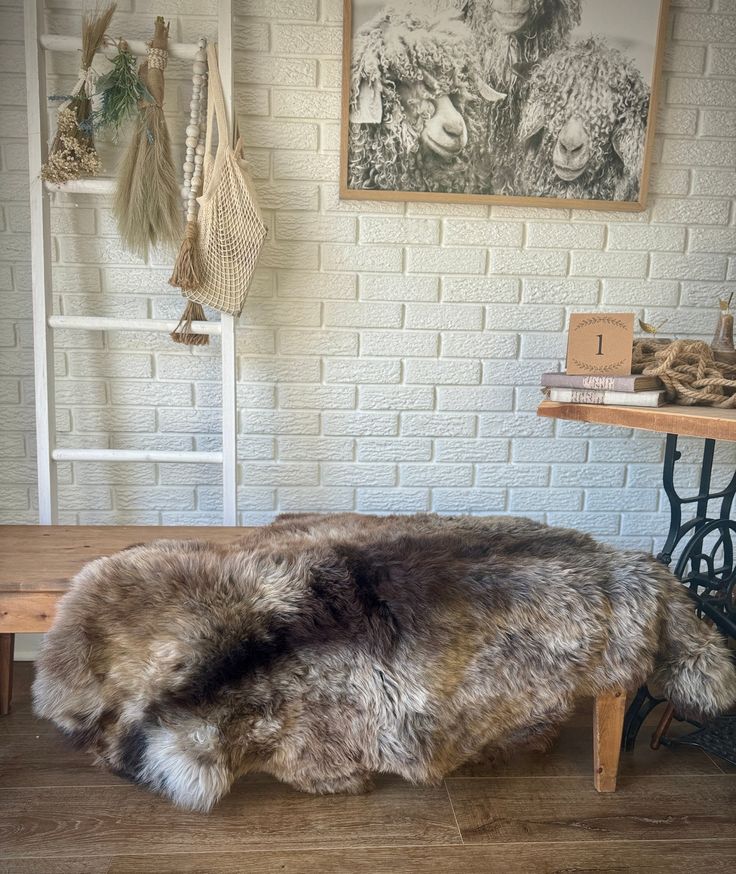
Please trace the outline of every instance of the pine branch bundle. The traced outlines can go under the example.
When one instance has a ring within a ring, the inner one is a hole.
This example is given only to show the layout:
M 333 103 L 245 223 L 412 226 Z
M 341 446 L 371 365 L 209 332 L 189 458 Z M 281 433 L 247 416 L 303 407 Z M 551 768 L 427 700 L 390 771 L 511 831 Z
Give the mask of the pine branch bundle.
M 41 170 L 41 176 L 44 180 L 58 184 L 87 175 L 96 175 L 101 169 L 100 161 L 94 146 L 91 121 L 92 111 L 91 97 L 93 93 L 92 62 L 95 54 L 101 45 L 116 7 L 116 3 L 111 3 L 101 10 L 96 9 L 94 13 L 85 13 L 83 18 L 81 63 L 79 79 L 68 100 L 63 103 L 59 110 L 57 124 L 57 131 L 49 151 L 49 155 Z
M 128 119 L 134 117 L 141 102 L 152 102 L 152 98 L 145 84 L 138 74 L 136 57 L 130 52 L 127 41 L 121 39 L 118 45 L 118 52 L 112 62 L 112 69 L 96 81 L 96 93 L 100 99 L 99 108 L 92 113 L 91 122 L 92 129 L 97 131 L 107 128 L 112 129 L 113 138 L 116 142 L 122 127 Z

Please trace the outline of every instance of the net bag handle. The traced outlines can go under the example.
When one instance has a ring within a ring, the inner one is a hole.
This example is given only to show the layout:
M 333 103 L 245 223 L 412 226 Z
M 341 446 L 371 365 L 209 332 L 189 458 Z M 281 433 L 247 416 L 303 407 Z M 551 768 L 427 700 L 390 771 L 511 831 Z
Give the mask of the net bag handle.
M 201 204 L 211 199 L 219 179 L 221 167 L 230 146 L 230 132 L 228 126 L 224 95 L 219 70 L 217 51 L 213 43 L 207 45 L 208 75 L 207 124 L 206 130 L 204 163 L 203 172 L 203 191 L 197 202 Z M 218 138 L 217 150 L 213 161 L 212 146 L 215 118 L 217 122 Z

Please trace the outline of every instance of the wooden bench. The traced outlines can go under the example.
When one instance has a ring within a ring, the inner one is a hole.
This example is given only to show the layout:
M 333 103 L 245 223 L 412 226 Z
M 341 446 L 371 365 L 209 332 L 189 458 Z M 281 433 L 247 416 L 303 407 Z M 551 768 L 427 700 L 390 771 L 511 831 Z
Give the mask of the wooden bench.
M 0 526 L 0 716 L 9 713 L 12 695 L 14 637 L 16 633 L 47 632 L 52 625 L 58 602 L 69 586 L 70 581 L 85 563 L 132 545 L 162 539 L 202 539 L 229 544 L 243 532 L 235 527 L 77 526 Z M 615 792 L 626 699 L 624 692 L 614 691 L 597 697 L 594 710 L 594 786 L 600 792 Z

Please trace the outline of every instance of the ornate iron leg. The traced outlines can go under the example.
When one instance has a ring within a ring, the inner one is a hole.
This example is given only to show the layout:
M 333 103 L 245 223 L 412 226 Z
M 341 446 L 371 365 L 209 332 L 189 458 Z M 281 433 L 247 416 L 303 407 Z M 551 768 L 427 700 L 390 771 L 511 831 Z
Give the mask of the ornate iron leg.
M 708 618 L 726 636 L 736 638 L 736 569 L 734 565 L 734 539 L 736 524 L 730 517 L 736 489 L 736 471 L 724 489 L 712 493 L 711 483 L 715 444 L 713 438 L 705 440 L 698 492 L 695 496 L 684 497 L 679 494 L 674 483 L 675 464 L 682 457 L 677 447 L 677 434 L 667 434 L 663 474 L 663 486 L 670 505 L 670 526 L 666 540 L 657 559 L 667 566 L 671 565 L 673 553 L 680 544 L 684 543 L 673 572 L 687 586 L 699 615 Z M 654 698 L 646 687 L 641 687 L 626 713 L 623 742 L 625 750 L 633 749 L 639 729 L 650 712 L 665 700 Z M 695 517 L 682 523 L 682 509 L 684 504 L 696 504 Z M 708 517 L 710 501 L 720 501 L 717 517 Z

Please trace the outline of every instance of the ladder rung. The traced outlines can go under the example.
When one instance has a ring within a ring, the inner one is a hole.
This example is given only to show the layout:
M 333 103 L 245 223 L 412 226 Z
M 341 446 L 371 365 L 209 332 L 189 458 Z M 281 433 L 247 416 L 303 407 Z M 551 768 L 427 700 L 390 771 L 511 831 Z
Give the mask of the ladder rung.
M 114 195 L 116 186 L 115 179 L 110 177 L 92 177 L 73 180 L 62 183 L 44 182 L 44 187 L 51 192 L 58 192 L 74 194 L 81 194 Z
M 106 317 L 53 315 L 48 318 L 48 323 L 50 327 L 57 329 L 61 328 L 70 329 L 113 331 L 146 331 L 162 333 L 169 333 L 175 329 L 179 323 L 175 320 L 133 319 Z M 194 334 L 221 335 L 221 324 L 217 321 L 192 321 L 191 330 Z
M 81 51 L 82 46 L 80 37 L 50 34 L 41 34 L 38 39 L 42 47 L 48 51 L 67 52 Z M 193 60 L 199 47 L 197 43 L 178 43 L 168 42 L 168 48 L 169 56 L 180 59 Z M 133 54 L 144 57 L 147 53 L 147 44 L 141 40 L 127 40 L 129 49 Z M 101 48 L 98 53 L 114 57 L 118 50 L 114 45 L 110 44 Z
M 219 451 L 202 451 L 186 450 L 182 451 L 148 450 L 98 449 L 70 448 L 58 448 L 52 451 L 51 456 L 54 461 L 106 461 L 125 462 L 188 463 L 223 464 L 223 453 Z

